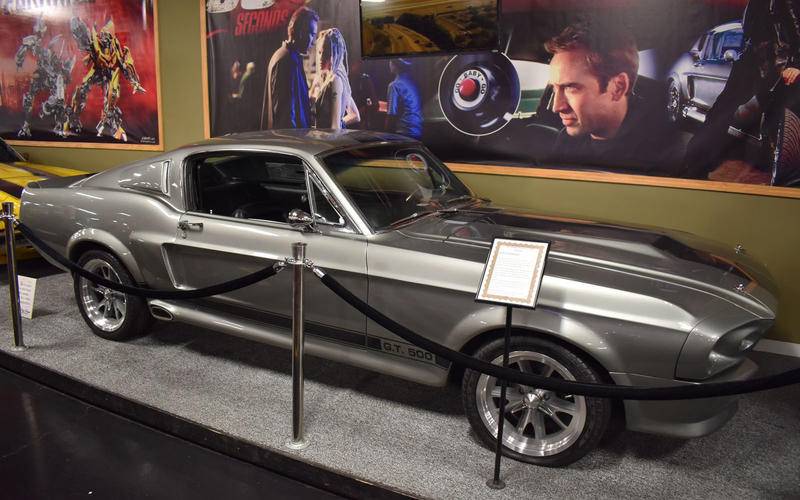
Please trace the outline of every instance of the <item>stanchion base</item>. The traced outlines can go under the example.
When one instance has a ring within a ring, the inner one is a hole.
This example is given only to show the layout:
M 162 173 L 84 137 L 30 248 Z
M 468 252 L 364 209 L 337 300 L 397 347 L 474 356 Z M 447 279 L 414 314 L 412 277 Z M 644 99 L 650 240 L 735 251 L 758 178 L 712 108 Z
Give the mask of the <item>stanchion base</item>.
M 293 450 L 303 450 L 309 447 L 310 443 L 307 439 L 303 439 L 298 441 L 292 440 L 288 441 L 285 446 Z
M 24 351 L 28 349 L 28 347 L 24 345 L 19 345 L 21 346 L 13 346 L 12 345 L 11 350 L 15 352 L 19 352 Z
M 489 488 L 497 490 L 504 489 L 506 486 L 505 482 L 499 478 L 496 482 L 493 478 L 488 480 L 486 484 Z

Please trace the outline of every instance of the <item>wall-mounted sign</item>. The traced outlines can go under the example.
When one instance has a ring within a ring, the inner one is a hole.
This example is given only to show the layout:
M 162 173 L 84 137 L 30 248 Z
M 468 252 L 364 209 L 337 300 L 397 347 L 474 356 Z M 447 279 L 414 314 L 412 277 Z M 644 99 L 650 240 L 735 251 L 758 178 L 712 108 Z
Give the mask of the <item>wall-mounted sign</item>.
M 158 59 L 158 38 L 155 0 L 66 0 L 61 1 L 2 2 L 0 13 L 0 136 L 11 144 L 152 150 L 163 150 L 162 139 Z
M 536 167 L 535 175 L 561 177 L 570 169 L 569 178 L 687 187 L 800 197 L 800 165 L 800 21 L 800 1 L 789 0 L 502 0 L 498 17 L 500 50 L 386 59 L 361 59 L 361 39 L 375 41 L 375 33 L 363 33 L 359 20 L 359 0 L 277 0 L 265 3 L 204 1 L 205 17 L 203 48 L 207 53 L 208 135 L 281 127 L 358 128 L 392 131 L 420 139 L 447 163 Z M 382 46 L 390 53 L 423 52 L 429 43 L 483 30 L 469 2 L 394 1 L 404 9 L 389 9 L 366 24 L 370 30 L 380 25 Z M 384 4 L 372 2 L 366 9 L 382 9 Z

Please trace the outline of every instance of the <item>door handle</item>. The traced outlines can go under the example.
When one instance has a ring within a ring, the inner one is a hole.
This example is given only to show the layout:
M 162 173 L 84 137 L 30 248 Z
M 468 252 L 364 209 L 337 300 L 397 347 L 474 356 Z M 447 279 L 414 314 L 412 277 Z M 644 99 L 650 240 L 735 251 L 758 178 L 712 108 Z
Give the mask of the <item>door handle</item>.
M 203 222 L 190 222 L 185 220 L 181 220 L 178 224 L 178 228 L 183 231 L 202 231 L 203 227 Z

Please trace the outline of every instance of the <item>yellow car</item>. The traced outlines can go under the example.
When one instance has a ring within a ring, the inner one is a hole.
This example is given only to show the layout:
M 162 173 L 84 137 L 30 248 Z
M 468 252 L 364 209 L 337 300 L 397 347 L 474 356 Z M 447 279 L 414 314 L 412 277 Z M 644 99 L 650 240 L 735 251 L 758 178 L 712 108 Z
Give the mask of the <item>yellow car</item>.
M 67 168 L 36 164 L 27 162 L 12 148 L 0 138 L 0 203 L 9 202 L 14 202 L 14 214 L 18 216 L 19 206 L 19 199 L 23 189 L 28 183 L 54 177 L 64 177 L 88 174 L 88 172 Z M 33 247 L 16 231 L 16 255 L 19 260 L 39 256 Z M 4 225 L 0 223 L 0 265 L 5 264 L 6 259 Z

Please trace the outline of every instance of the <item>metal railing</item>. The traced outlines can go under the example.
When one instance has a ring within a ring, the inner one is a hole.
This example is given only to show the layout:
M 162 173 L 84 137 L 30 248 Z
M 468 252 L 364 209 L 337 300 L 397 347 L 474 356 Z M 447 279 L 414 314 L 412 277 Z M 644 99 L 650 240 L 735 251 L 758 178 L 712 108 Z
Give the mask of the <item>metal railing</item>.
M 9 285 L 10 306 L 13 328 L 14 343 L 13 348 L 16 350 L 26 350 L 23 335 L 19 293 L 18 273 L 15 250 L 16 249 L 13 207 L 13 202 L 4 202 L 2 205 L 2 217 L 4 225 L 5 237 L 5 247 L 7 262 L 7 269 Z

